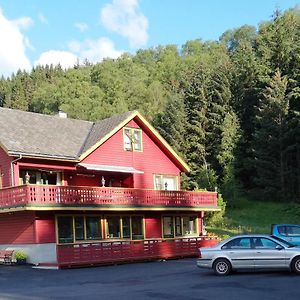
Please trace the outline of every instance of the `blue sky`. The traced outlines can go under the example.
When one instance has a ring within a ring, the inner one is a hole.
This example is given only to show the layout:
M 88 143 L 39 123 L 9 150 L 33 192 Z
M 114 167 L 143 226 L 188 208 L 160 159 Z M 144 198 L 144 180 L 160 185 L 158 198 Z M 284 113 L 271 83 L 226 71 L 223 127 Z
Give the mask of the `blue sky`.
M 284 10 L 300 5 L 300 0 L 97 0 L 43 0 L 0 0 L 0 74 L 7 76 L 19 69 L 29 70 L 34 66 L 40 64 L 55 64 L 59 63 L 66 68 L 74 65 L 77 61 L 81 62 L 86 58 L 91 62 L 96 63 L 107 57 L 116 58 L 124 52 L 135 53 L 138 49 L 170 44 L 183 45 L 186 41 L 195 39 L 210 40 L 217 40 L 224 31 L 241 26 L 245 24 L 258 26 L 260 22 L 269 20 L 276 9 Z

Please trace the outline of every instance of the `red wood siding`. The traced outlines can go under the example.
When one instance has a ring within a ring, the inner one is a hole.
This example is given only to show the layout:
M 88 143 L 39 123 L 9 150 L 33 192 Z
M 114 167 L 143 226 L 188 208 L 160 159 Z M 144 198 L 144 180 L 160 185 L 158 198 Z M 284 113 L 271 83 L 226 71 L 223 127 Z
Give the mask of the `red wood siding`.
M 55 223 L 55 219 L 54 215 L 42 215 L 38 216 L 35 222 L 36 239 L 36 243 L 54 243 L 56 242 Z
M 143 131 L 142 137 L 143 145 L 143 152 L 132 152 L 124 150 L 123 139 L 123 129 L 121 129 L 103 144 L 83 160 L 82 163 L 122 166 L 134 167 L 136 169 L 144 172 L 144 174 L 134 174 L 134 188 L 147 188 L 154 189 L 154 181 L 153 174 L 162 174 L 179 176 L 180 170 L 150 137 L 150 136 Z M 138 127 L 136 123 L 132 120 L 125 126 Z
M 11 185 L 11 175 L 10 164 L 12 159 L 8 156 L 4 150 L 0 147 L 0 168 L 3 175 L 2 177 L 2 181 L 3 187 L 7 187 Z
M 34 212 L 16 212 L 14 213 L 0 214 L 0 244 L 24 244 L 35 243 L 35 233 L 34 226 L 35 216 Z

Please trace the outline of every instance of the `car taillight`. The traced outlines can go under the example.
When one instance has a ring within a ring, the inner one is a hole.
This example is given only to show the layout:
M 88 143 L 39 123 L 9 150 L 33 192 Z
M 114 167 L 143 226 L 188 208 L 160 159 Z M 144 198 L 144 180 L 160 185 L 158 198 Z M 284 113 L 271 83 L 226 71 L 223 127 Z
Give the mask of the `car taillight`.
M 198 248 L 199 254 L 199 258 L 203 257 L 202 256 L 201 254 L 201 250 L 199 249 Z

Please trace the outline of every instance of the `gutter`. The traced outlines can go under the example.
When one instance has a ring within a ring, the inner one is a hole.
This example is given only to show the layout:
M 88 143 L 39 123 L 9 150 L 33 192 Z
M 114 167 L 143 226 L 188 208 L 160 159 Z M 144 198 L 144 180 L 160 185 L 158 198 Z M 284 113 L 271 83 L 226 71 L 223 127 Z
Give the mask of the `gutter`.
M 13 164 L 22 159 L 22 155 L 18 155 L 20 156 L 14 160 L 12 160 L 10 164 L 11 164 L 11 186 L 15 186 L 14 170 L 13 165 Z

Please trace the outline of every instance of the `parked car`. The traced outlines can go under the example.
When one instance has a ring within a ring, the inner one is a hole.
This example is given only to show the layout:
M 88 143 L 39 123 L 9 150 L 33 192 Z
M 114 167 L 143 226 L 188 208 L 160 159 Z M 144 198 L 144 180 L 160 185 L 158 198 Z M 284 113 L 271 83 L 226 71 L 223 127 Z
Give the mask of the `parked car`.
M 197 260 L 197 266 L 200 268 L 209 268 L 214 270 L 215 274 L 220 275 L 227 275 L 231 273 L 231 271 L 243 269 L 256 270 L 263 269 L 284 270 L 284 269 L 293 271 L 298 274 L 300 274 L 300 247 L 297 247 L 277 237 L 268 235 L 239 235 L 226 240 L 213 247 L 207 248 L 199 248 L 199 252 L 200 256 Z
M 300 225 L 292 224 L 274 224 L 272 225 L 271 234 L 289 242 L 294 245 L 300 245 Z

